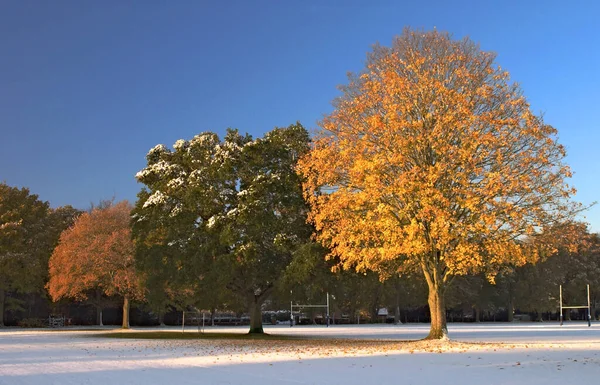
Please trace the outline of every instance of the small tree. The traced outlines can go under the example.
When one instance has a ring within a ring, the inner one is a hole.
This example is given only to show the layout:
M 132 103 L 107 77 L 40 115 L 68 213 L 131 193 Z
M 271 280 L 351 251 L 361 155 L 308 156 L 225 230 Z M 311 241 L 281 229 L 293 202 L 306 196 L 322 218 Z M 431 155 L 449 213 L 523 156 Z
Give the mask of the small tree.
M 455 41 L 446 33 L 406 30 L 388 47 L 376 46 L 368 56 L 365 70 L 351 77 L 348 85 L 341 87 L 342 95 L 334 104 L 335 110 L 324 118 L 312 150 L 300 163 L 299 170 L 306 179 L 305 195 L 312 208 L 310 219 L 318 229 L 318 238 L 341 260 L 344 267 L 378 271 L 385 279 L 394 265 L 394 273 L 416 268 L 422 272 L 428 284 L 431 327 L 429 339 L 447 338 L 444 292 L 452 276 L 483 271 L 491 278 L 500 265 L 511 262 L 519 265 L 536 258 L 538 248 L 524 238 L 535 240 L 538 232 L 558 221 L 571 218 L 578 207 L 567 200 L 575 191 L 564 182 L 572 174 L 563 161 L 565 149 L 555 141 L 557 131 L 532 112 L 518 85 L 509 81 L 509 75 L 494 64 L 495 54 L 481 51 L 470 39 Z
M 108 206 L 101 209 L 95 208 L 91 212 L 82 214 L 75 222 L 73 226 L 61 234 L 59 245 L 55 249 L 49 261 L 49 271 L 50 277 L 47 288 L 54 301 L 67 297 L 82 300 L 87 298 L 88 291 L 100 287 L 106 295 L 118 295 L 123 297 L 123 328 L 129 328 L 129 314 L 130 300 L 141 298 L 141 292 L 135 272 L 133 254 L 133 246 L 129 224 L 131 207 L 128 202 L 124 201 L 117 204 Z

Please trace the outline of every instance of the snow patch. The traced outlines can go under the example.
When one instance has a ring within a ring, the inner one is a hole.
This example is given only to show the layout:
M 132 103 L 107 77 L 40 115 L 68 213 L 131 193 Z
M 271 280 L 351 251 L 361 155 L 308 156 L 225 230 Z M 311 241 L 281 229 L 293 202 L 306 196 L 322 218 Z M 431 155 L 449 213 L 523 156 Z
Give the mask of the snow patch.
M 189 144 L 186 140 L 180 139 L 176 141 L 173 146 L 174 149 L 179 151 L 180 150 L 185 150 L 189 145 Z
M 146 201 L 143 206 L 143 208 L 147 208 L 151 206 L 164 204 L 166 202 L 167 196 L 164 194 L 159 190 L 158 190 L 152 194 Z

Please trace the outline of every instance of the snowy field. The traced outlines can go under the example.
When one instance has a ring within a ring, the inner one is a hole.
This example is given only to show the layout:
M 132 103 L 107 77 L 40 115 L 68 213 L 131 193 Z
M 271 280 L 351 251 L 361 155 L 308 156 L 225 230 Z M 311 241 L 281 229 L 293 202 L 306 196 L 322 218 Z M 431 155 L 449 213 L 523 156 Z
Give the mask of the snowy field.
M 428 333 L 428 325 L 334 326 L 327 328 L 320 326 L 278 326 L 266 327 L 267 333 L 288 336 L 310 336 L 318 339 L 268 340 L 162 340 L 101 338 L 98 334 L 107 330 L 94 331 L 71 329 L 59 331 L 12 329 L 0 329 L 0 384 L 145 384 L 241 384 L 250 385 L 283 384 L 429 384 L 553 384 L 598 383 L 600 379 L 600 324 L 569 323 L 562 327 L 554 323 L 498 324 L 451 324 L 449 329 L 453 343 L 445 344 L 405 341 L 423 338 Z M 207 332 L 246 332 L 246 328 L 207 328 Z M 181 330 L 174 328 L 140 328 L 133 331 L 140 333 L 162 330 Z

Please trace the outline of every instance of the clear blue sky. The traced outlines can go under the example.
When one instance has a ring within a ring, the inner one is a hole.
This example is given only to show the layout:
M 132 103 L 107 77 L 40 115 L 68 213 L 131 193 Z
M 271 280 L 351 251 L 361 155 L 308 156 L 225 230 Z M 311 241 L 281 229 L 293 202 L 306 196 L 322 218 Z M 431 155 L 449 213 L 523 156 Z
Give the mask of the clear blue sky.
M 331 110 L 330 102 L 337 94 L 336 85 L 345 82 L 345 72 L 360 70 L 372 43 L 388 44 L 406 26 L 449 31 L 458 38 L 468 35 L 485 49 L 498 52 L 498 61 L 523 88 L 535 111 L 544 113 L 547 122 L 557 127 L 569 153 L 567 161 L 576 173 L 572 181 L 578 190 L 577 199 L 587 204 L 598 199 L 600 186 L 598 179 L 600 133 L 597 113 L 600 109 L 600 7 L 596 1 L 322 1 L 314 0 L 298 1 L 116 1 L 43 1 L 0 0 L 0 180 L 15 186 L 26 186 L 53 206 L 70 204 L 83 209 L 97 200 L 111 198 L 134 200 L 139 187 L 133 175 L 145 165 L 145 153 L 158 142 L 170 146 L 179 138 L 189 138 L 202 131 L 223 132 L 229 126 L 258 136 L 276 126 L 285 126 L 298 120 L 311 129 L 323 114 Z M 600 208 L 596 207 L 585 214 L 594 231 L 600 231 Z

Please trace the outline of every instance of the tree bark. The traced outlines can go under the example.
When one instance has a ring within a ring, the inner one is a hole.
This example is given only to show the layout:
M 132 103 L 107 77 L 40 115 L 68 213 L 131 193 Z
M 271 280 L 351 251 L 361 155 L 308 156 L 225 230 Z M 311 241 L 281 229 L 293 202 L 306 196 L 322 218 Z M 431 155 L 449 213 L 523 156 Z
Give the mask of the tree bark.
M 444 284 L 440 272 L 435 267 L 429 272 L 424 265 L 423 270 L 429 288 L 428 301 L 430 312 L 431 324 L 430 331 L 426 339 L 432 340 L 436 339 L 443 340 L 447 340 L 448 336 L 446 314 L 444 295 Z
M 165 313 L 164 310 L 160 310 L 158 314 L 158 321 L 160 326 L 162 327 L 166 326 L 164 322 L 164 317 Z
M 402 323 L 401 318 L 400 308 L 401 296 L 400 292 L 401 292 L 399 283 L 397 283 L 396 286 L 396 300 L 395 307 L 394 324 L 398 325 Z
M 507 317 L 508 322 L 513 322 L 514 318 L 514 316 L 513 311 L 514 313 L 513 306 L 514 308 L 512 298 L 510 298 L 508 304 L 507 314 L 508 318 Z
M 378 320 L 379 316 L 378 314 L 379 310 L 379 296 L 377 291 L 376 294 L 370 307 L 370 313 L 371 321 L 376 323 L 380 320 Z
M 263 300 L 258 296 L 254 296 L 251 300 L 249 311 L 250 315 L 250 327 L 249 334 L 263 334 L 264 332 L 262 322 L 262 310 L 261 308 Z
M 123 315 L 122 328 L 125 329 L 129 329 L 130 327 L 129 320 L 130 304 L 129 299 L 128 297 L 124 297 L 123 308 Z
M 96 306 L 95 304 L 96 310 L 96 324 L 99 326 L 103 326 L 102 307 L 101 303 L 102 299 L 101 297 L 102 295 L 101 291 L 98 288 L 96 291 Z
M 480 319 L 480 308 L 477 304 L 475 307 L 475 322 L 477 323 L 481 322 Z
M 0 288 L 0 327 L 4 327 L 4 319 L 5 301 L 5 292 L 3 288 Z
M 357 313 L 354 306 L 353 307 L 352 302 L 349 307 L 349 311 L 350 323 L 354 323 L 358 320 L 357 315 Z
M 103 326 L 103 318 L 102 309 L 100 306 L 96 306 L 96 324 L 99 326 Z
M 447 323 L 445 309 L 445 305 L 443 296 L 443 292 L 439 286 L 429 287 L 428 303 L 430 308 L 431 322 L 431 326 L 429 334 L 425 339 L 448 339 Z

